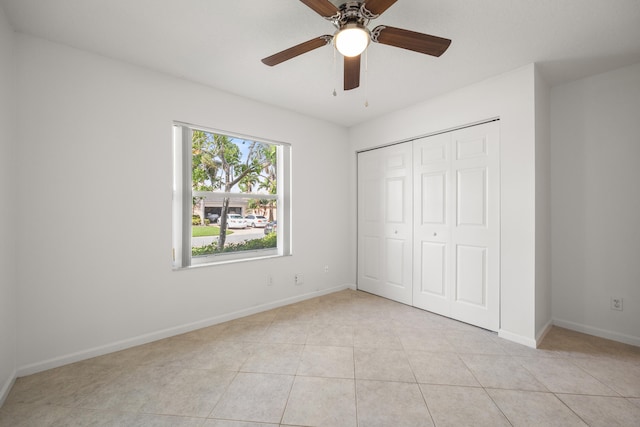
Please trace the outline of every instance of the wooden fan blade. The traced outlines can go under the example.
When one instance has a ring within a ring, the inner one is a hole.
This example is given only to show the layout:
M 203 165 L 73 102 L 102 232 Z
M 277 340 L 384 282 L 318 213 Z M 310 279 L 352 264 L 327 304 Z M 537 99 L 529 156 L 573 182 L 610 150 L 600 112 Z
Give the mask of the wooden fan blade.
M 379 43 L 402 48 L 429 55 L 439 57 L 445 52 L 451 43 L 451 40 L 439 37 L 393 27 L 385 26 L 377 26 L 372 32 L 372 40 Z
M 328 35 L 324 35 L 297 45 L 265 58 L 261 61 L 268 66 L 273 66 L 315 49 L 326 45 L 332 40 L 332 36 Z
M 360 72 L 361 56 L 360 55 L 353 57 L 344 57 L 344 90 L 350 90 L 359 87 L 360 76 Z
M 299 0 L 320 15 L 324 17 L 330 17 L 335 15 L 340 11 L 337 7 L 328 0 Z
M 380 15 L 396 2 L 398 0 L 366 0 L 365 4 L 365 8 L 373 14 L 376 15 Z

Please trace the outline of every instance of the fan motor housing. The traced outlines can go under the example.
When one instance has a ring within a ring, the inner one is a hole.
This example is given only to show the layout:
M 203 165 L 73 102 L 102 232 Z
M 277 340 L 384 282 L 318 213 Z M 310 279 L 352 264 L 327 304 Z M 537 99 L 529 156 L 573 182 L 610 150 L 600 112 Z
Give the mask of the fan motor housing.
M 375 19 L 378 15 L 374 15 L 366 9 L 364 2 L 358 1 L 348 1 L 340 6 L 338 15 L 334 17 L 329 18 L 339 30 L 348 24 L 358 24 L 359 26 L 366 27 L 371 19 Z

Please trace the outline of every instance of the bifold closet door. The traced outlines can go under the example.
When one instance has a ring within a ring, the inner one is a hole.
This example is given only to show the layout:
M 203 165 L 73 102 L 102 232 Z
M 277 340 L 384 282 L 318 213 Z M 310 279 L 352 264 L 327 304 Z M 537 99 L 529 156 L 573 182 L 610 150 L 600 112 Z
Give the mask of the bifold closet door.
M 364 152 L 358 154 L 358 288 L 411 306 L 413 293 L 412 282 L 412 224 L 412 150 L 410 142 Z
M 499 265 L 500 222 L 499 213 L 499 129 L 497 121 L 413 141 L 414 190 L 413 283 L 413 305 L 452 318 L 495 331 L 499 329 Z

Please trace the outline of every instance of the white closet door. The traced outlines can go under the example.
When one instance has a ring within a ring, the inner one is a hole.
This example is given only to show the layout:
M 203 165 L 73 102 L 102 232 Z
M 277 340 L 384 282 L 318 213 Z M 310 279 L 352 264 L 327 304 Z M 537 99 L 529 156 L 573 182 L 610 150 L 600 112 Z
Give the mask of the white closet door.
M 499 209 L 499 129 L 497 121 L 414 141 L 414 242 L 414 305 L 428 310 L 491 330 L 499 329 L 499 230 L 500 226 Z
M 451 220 L 453 208 L 451 165 L 451 133 L 446 133 L 414 141 L 413 149 L 414 175 L 414 289 L 414 306 L 447 316 L 451 314 L 451 290 L 449 284 L 451 280 Z
M 406 304 L 412 304 L 412 180 L 412 153 L 411 144 L 401 144 L 358 154 L 358 288 Z

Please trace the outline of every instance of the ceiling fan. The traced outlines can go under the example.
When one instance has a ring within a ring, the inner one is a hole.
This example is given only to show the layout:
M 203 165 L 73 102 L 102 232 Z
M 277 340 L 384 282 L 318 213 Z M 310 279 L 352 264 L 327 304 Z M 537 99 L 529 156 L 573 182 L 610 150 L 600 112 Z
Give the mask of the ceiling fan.
M 389 26 L 380 25 L 371 30 L 366 27 L 370 21 L 377 18 L 398 0 L 359 0 L 347 1 L 339 7 L 327 0 L 299 0 L 331 23 L 338 29 L 333 35 L 323 35 L 292 47 L 262 59 L 263 63 L 269 66 L 273 66 L 333 42 L 336 48 L 344 57 L 344 90 L 350 90 L 359 87 L 361 55 L 367 47 L 371 41 L 379 43 L 402 48 L 429 55 L 439 57 L 446 51 L 452 40 Z

